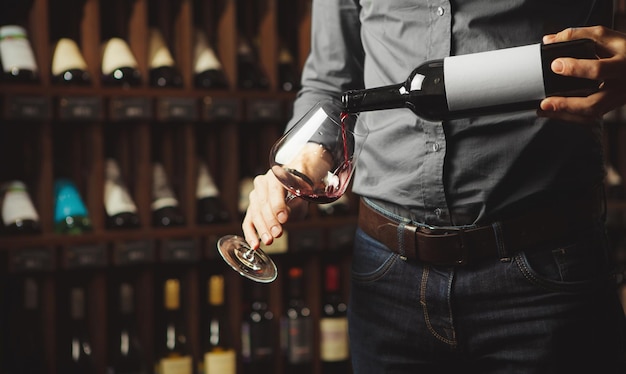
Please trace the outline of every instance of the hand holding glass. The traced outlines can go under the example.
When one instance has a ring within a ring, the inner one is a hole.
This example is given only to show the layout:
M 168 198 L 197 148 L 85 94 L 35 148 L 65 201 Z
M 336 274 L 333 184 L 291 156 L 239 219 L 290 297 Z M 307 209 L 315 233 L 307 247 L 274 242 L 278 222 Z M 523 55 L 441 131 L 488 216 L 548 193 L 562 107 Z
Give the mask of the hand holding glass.
M 271 150 L 269 159 L 271 170 L 288 192 L 286 201 L 299 197 L 315 203 L 329 203 L 341 197 L 348 187 L 358 155 L 367 135 L 367 131 L 355 115 L 347 115 L 343 113 L 340 106 L 330 101 L 317 103 L 275 143 Z M 242 236 L 228 235 L 220 238 L 217 245 L 219 253 L 230 266 L 244 276 L 255 281 L 267 283 L 277 278 L 277 269 L 272 260 L 260 249 L 252 249 Z

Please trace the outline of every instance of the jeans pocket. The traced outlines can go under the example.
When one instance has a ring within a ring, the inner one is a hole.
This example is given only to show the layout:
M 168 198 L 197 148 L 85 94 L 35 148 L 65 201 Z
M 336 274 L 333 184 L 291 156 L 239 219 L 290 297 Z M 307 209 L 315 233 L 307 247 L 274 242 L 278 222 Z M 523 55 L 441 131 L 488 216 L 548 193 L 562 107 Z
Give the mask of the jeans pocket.
M 351 271 L 353 280 L 364 282 L 374 281 L 384 276 L 389 270 L 395 262 L 399 260 L 400 256 L 396 253 L 392 252 L 381 243 L 366 234 L 359 228 L 356 233 Z
M 592 230 L 579 236 L 574 241 L 531 249 L 522 252 L 516 256 L 516 262 L 523 275 L 532 282 L 541 286 L 564 291 L 575 291 L 599 280 L 608 273 L 606 245 L 602 237 Z

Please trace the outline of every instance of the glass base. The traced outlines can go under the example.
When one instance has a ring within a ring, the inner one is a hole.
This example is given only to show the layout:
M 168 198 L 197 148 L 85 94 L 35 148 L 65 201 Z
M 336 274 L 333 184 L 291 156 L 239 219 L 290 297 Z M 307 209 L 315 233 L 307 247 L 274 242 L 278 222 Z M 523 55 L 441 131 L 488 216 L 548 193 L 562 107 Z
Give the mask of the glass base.
M 243 237 L 233 235 L 226 235 L 219 239 L 217 245 L 218 251 L 224 260 L 236 271 L 241 275 L 255 281 L 263 283 L 269 283 L 275 280 L 278 274 L 276 264 L 260 249 L 252 250 Z

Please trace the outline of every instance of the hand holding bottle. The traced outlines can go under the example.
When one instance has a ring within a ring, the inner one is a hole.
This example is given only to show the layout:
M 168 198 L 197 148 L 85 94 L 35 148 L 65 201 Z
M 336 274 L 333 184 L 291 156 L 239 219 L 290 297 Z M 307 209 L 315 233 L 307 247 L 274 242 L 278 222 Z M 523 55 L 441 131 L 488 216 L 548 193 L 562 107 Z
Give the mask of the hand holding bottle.
M 601 89 L 597 92 L 586 97 L 551 97 L 544 99 L 541 103 L 542 114 L 548 116 L 564 114 L 571 114 L 589 119 L 598 119 L 604 114 L 626 103 L 626 43 L 626 34 L 600 26 L 579 28 L 569 28 L 555 34 L 545 35 L 542 41 L 546 44 L 584 38 L 592 39 L 596 43 L 596 47 L 600 60 L 586 60 L 570 58 L 558 58 L 553 61 L 551 67 L 554 72 L 562 75 L 580 77 L 603 81 Z

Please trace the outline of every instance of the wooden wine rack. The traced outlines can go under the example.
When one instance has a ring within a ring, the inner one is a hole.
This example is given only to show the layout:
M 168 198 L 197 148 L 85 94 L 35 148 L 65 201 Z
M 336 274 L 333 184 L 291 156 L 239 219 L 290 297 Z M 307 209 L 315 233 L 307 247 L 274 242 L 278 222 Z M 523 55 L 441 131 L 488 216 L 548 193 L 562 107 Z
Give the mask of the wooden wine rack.
M 122 0 L 78 0 L 82 9 L 80 45 L 93 81 L 88 87 L 57 86 L 50 82 L 52 52 L 50 21 L 51 7 L 62 6 L 63 0 L 35 0 L 29 14 L 28 33 L 39 67 L 40 83 L 34 85 L 0 83 L 0 180 L 23 179 L 27 184 L 42 222 L 42 234 L 27 236 L 0 236 L 0 278 L 34 276 L 41 280 L 43 337 L 45 348 L 45 365 L 49 373 L 57 373 L 57 335 L 62 330 L 59 300 L 69 281 L 79 279 L 87 288 L 88 321 L 98 373 L 104 374 L 107 362 L 107 326 L 109 307 L 106 295 L 116 280 L 131 279 L 136 289 L 140 336 L 149 370 L 155 361 L 155 316 L 161 307 L 157 302 L 163 276 L 170 275 L 181 277 L 192 354 L 196 360 L 202 355 L 200 331 L 207 269 L 223 264 L 216 251 L 216 241 L 221 235 L 240 232 L 238 183 L 245 174 L 266 169 L 269 149 L 288 121 L 294 93 L 280 91 L 277 71 L 279 41 L 288 44 L 300 70 L 308 53 L 310 34 L 310 0 L 132 0 L 127 39 L 138 63 L 144 84 L 135 88 L 112 88 L 100 84 L 101 27 L 116 20 L 101 19 L 100 6 Z M 356 215 L 322 218 L 313 206 L 306 221 L 289 223 L 289 252 L 272 255 L 283 273 L 290 263 L 303 263 L 307 280 L 307 299 L 316 322 L 320 319 L 322 266 L 326 258 L 337 257 L 348 275 L 349 248 Z M 117 158 L 125 181 L 138 208 L 141 227 L 129 230 L 107 230 L 103 203 L 104 161 L 108 155 Z M 152 88 L 148 84 L 148 7 L 157 7 L 166 24 L 162 31 L 171 42 L 171 52 L 185 81 L 181 89 Z M 72 236 L 53 232 L 53 182 L 60 174 L 71 178 L 77 185 L 93 221 L 93 232 Z M 193 45 L 194 17 L 200 11 L 203 28 L 215 48 L 230 84 L 227 90 L 202 91 L 193 87 Z M 157 153 L 179 198 L 187 224 L 177 228 L 155 228 L 151 226 L 151 162 Z M 197 155 L 207 162 L 232 218 L 228 224 L 197 225 L 195 198 Z M 258 62 L 270 80 L 268 91 L 244 91 L 237 88 L 237 37 L 241 33 L 258 41 Z M 227 290 L 226 300 L 230 311 L 235 349 L 241 349 L 240 327 L 243 305 L 242 294 L 250 282 L 226 268 Z M 283 313 L 284 275 L 270 285 L 270 307 L 276 317 Z M 276 345 L 276 365 L 281 373 L 281 359 Z M 320 361 L 314 361 L 314 372 L 321 373 Z M 347 275 L 343 285 L 347 293 Z
M 197 360 L 202 352 L 199 328 L 207 270 L 221 263 L 214 246 L 221 235 L 240 232 L 240 218 L 237 210 L 239 180 L 247 174 L 265 169 L 268 150 L 285 126 L 295 94 L 280 92 L 277 71 L 280 39 L 289 46 L 301 70 L 310 47 L 311 0 L 133 0 L 128 20 L 128 40 L 140 67 L 144 85 L 130 89 L 103 87 L 100 81 L 101 27 L 114 20 L 101 19 L 100 4 L 126 0 L 81 0 L 81 48 L 94 82 L 88 87 L 59 87 L 50 83 L 51 44 L 49 14 L 63 0 L 35 0 L 29 14 L 29 34 L 40 71 L 40 84 L 32 85 L 0 84 L 0 181 L 21 177 L 27 182 L 42 223 L 42 234 L 16 237 L 0 236 L 0 278 L 34 276 L 41 280 L 43 337 L 45 348 L 45 363 L 49 373 L 56 373 L 56 347 L 59 324 L 59 297 L 68 281 L 79 279 L 87 286 L 89 327 L 98 374 L 104 374 L 107 360 L 108 291 L 114 280 L 132 279 L 136 288 L 140 336 L 148 366 L 156 360 L 154 325 L 160 281 L 167 273 L 182 277 L 184 306 L 192 353 Z M 347 296 L 351 237 L 355 226 L 355 216 L 322 218 L 313 206 L 306 221 L 288 223 L 289 253 L 272 255 L 283 272 L 289 264 L 304 264 L 308 299 L 316 324 L 320 319 L 322 265 L 328 258 L 339 258 L 343 269 L 344 292 Z M 105 155 L 112 152 L 118 161 L 139 211 L 141 225 L 139 229 L 118 231 L 105 229 L 103 197 Z M 185 81 L 181 89 L 160 89 L 148 87 L 148 7 L 158 7 L 167 24 L 163 31 L 173 42 L 170 48 Z M 92 218 L 94 231 L 77 237 L 53 233 L 53 182 L 62 170 L 77 183 Z M 187 224 L 178 228 L 158 229 L 151 227 L 151 163 L 155 151 L 162 160 L 181 203 Z M 212 41 L 231 86 L 225 91 L 205 91 L 194 88 L 192 67 L 194 15 L 201 12 L 202 27 Z M 198 154 L 206 160 L 233 219 L 229 224 L 196 225 L 195 186 Z M 237 89 L 237 38 L 241 33 L 258 41 L 259 62 L 270 81 L 269 91 L 244 91 Z M 249 281 L 226 269 L 227 303 L 230 311 L 235 349 L 241 349 L 240 327 L 243 305 L 242 295 Z M 607 144 L 619 144 L 614 166 L 626 178 L 626 115 L 621 110 L 612 124 L 616 138 L 606 140 Z M 283 275 L 270 287 L 270 307 L 276 316 L 283 314 Z M 610 213 L 622 217 L 617 230 L 626 228 L 626 199 L 610 201 Z M 626 1 L 618 3 L 617 26 L 623 30 L 626 24 Z M 320 361 L 314 361 L 314 373 L 321 373 Z M 276 365 L 281 373 L 281 358 L 276 355 Z

